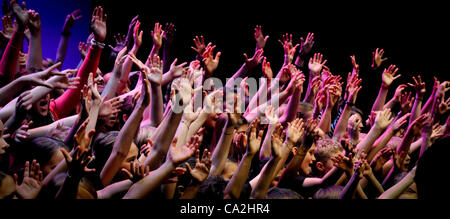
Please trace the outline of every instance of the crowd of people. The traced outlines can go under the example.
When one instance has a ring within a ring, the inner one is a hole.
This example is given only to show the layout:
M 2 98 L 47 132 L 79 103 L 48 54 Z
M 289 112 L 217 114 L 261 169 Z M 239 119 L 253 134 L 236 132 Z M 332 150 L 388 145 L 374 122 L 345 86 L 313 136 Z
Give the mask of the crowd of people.
M 224 85 L 214 74 L 220 62 L 221 53 L 214 51 L 216 46 L 211 43 L 206 44 L 203 36 L 193 38 L 193 61 L 181 63 L 168 53 L 176 31 L 174 25 L 156 23 L 149 39 L 144 38 L 138 15 L 130 22 L 127 35 L 115 37 L 116 45 L 110 47 L 115 60 L 112 72 L 103 72 L 98 68 L 107 35 L 107 14 L 100 5 L 93 10 L 90 25 L 91 33 L 86 41 L 78 44 L 80 54 L 66 54 L 72 28 L 80 17 L 79 9 L 68 15 L 63 27 L 55 60 L 42 57 L 40 13 L 11 0 L 2 19 L 0 77 L 0 199 L 207 199 L 211 200 L 226 199 L 421 199 L 429 196 L 433 190 L 431 174 L 433 156 L 448 145 L 450 99 L 445 98 L 450 82 L 436 78 L 428 88 L 420 75 L 402 78 L 404 84 L 395 83 L 402 76 L 395 65 L 389 65 L 382 48 L 374 51 L 371 69 L 381 78 L 381 85 L 370 112 L 363 112 L 355 106 L 363 79 L 359 74 L 360 67 L 354 55 L 350 57 L 353 68 L 344 79 L 331 71 L 323 54 L 313 53 L 314 34 L 310 33 L 295 46 L 291 34 L 284 34 L 279 41 L 284 52 L 284 63 L 276 74 L 263 52 L 269 37 L 264 35 L 261 26 L 255 26 L 254 33 L 256 45 L 254 56 L 244 54 L 242 66 Z M 141 61 L 136 56 L 144 40 L 153 41 L 153 46 L 147 60 Z M 66 55 L 81 56 L 80 65 L 73 69 L 61 69 Z M 387 96 L 389 89 L 396 91 L 390 100 Z M 425 99 L 426 89 L 431 89 L 431 94 Z M 28 53 L 23 52 L 24 45 L 28 45 Z M 364 126 L 370 131 L 362 134 Z M 249 75 L 260 75 L 256 80 Z

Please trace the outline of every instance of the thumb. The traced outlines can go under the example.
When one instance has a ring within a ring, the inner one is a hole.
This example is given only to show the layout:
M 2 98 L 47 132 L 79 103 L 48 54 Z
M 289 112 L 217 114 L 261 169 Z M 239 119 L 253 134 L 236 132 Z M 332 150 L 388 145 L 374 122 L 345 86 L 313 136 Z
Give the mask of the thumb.
M 128 169 L 122 168 L 121 171 L 122 172 L 127 175 L 129 179 L 132 179 L 133 177 L 133 175 L 131 174 L 132 173 L 127 170 Z
M 192 169 L 189 163 L 187 162 L 185 162 L 185 164 L 190 174 L 192 171 Z

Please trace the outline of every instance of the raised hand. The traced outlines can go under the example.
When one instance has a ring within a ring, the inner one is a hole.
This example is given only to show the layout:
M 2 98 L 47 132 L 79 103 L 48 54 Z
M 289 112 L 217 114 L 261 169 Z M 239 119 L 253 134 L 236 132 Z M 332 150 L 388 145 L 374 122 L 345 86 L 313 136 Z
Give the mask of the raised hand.
M 172 23 L 167 23 L 165 24 L 164 33 L 164 38 L 163 38 L 165 43 L 169 45 L 171 45 L 173 41 L 176 30 L 175 25 Z
M 23 1 L 21 6 L 18 5 L 17 0 L 10 0 L 10 6 L 12 9 L 14 16 L 16 19 L 18 25 L 18 29 L 24 31 L 26 26 L 28 25 L 29 17 L 25 2 L 24 3 Z
M 188 125 L 193 121 L 196 120 L 199 114 L 201 109 L 199 107 L 195 113 L 193 110 L 193 103 L 189 103 L 185 108 L 183 114 L 183 120 L 187 122 L 187 126 Z
M 412 113 L 408 113 L 404 115 L 400 118 L 396 120 L 392 123 L 392 128 L 394 132 L 395 133 L 399 131 L 405 124 L 407 124 L 409 118 L 411 114 Z
M 275 111 L 274 107 L 271 105 L 270 105 L 266 107 L 265 112 L 265 118 L 268 120 L 269 124 L 276 125 L 274 124 L 278 123 L 279 118 L 278 117 L 277 113 Z
M 89 148 L 89 147 L 92 137 L 95 133 L 95 129 L 89 130 L 87 133 L 86 127 L 88 124 L 90 119 L 89 118 L 85 120 L 79 128 L 74 136 L 75 139 L 81 150 L 83 150 Z
M 134 44 L 136 47 L 140 47 L 142 44 L 142 39 L 143 33 L 142 29 L 139 33 L 139 29 L 141 24 L 139 21 L 137 21 L 134 27 L 133 32 Z
M 408 93 L 402 94 L 400 100 L 400 104 L 402 112 L 405 113 L 410 112 L 414 102 L 415 98 L 416 97 L 411 97 L 411 93 L 409 91 Z
M 283 47 L 285 56 L 287 56 L 287 64 L 293 63 L 292 62 L 293 58 L 297 48 L 301 44 L 297 44 L 294 46 L 293 47 L 292 34 L 288 35 L 287 32 L 284 36 L 283 34 L 283 41 L 279 40 Z M 289 37 L 290 35 L 290 39 Z
M 17 142 L 23 142 L 27 141 L 31 134 L 28 131 L 29 127 L 33 124 L 33 121 L 24 121 L 23 123 L 22 121 L 22 126 L 18 129 L 15 131 L 14 136 L 14 140 Z
M 143 164 L 141 164 L 138 162 L 132 162 L 134 161 L 130 162 L 130 169 L 128 170 L 124 168 L 121 169 L 121 171 L 126 173 L 127 174 L 129 179 L 134 183 L 138 182 L 150 173 L 150 167 Z
M 355 77 L 352 77 L 348 82 L 346 89 L 348 93 L 347 101 L 354 104 L 356 103 L 356 99 L 359 92 L 362 87 L 358 85 L 360 85 L 362 81 L 362 79 L 358 79 L 358 74 L 355 74 Z
M 103 117 L 118 113 L 119 111 L 120 113 L 120 109 L 122 106 L 123 100 L 120 99 L 120 97 L 116 97 L 106 101 L 102 101 L 102 103 L 99 112 L 99 116 Z
M 372 69 L 373 67 L 374 69 L 376 64 L 376 68 L 380 67 L 381 63 L 387 60 L 389 58 L 385 58 L 381 57 L 384 55 L 384 50 L 382 49 L 377 48 L 375 52 L 372 53 L 373 55 Z
M 267 62 L 267 58 L 265 57 L 264 56 L 262 67 L 263 74 L 266 79 L 267 79 L 269 83 L 270 81 L 273 77 L 273 72 L 270 65 L 270 62 Z
M 14 31 L 13 21 L 11 17 L 9 16 L 3 16 L 2 18 L 2 22 L 3 28 L 0 32 L 0 36 L 2 41 L 6 44 L 8 43 L 11 38 Z
M 115 44 L 114 48 L 112 45 L 109 45 L 109 46 L 113 52 L 118 53 L 126 46 L 126 36 L 118 33 L 119 34 L 114 35 Z
M 85 173 L 94 172 L 95 172 L 95 169 L 91 169 L 87 168 L 87 166 L 93 159 L 89 154 L 89 149 L 80 147 L 81 146 L 77 146 L 74 151 L 73 156 L 70 156 L 69 152 L 67 151 L 63 148 L 60 149 L 66 161 L 68 169 L 68 172 L 69 176 L 74 178 L 75 179 L 79 179 L 84 176 Z
M 264 130 L 259 130 L 259 127 L 260 121 L 257 117 L 250 125 L 250 130 L 249 145 L 247 148 L 247 153 L 253 155 L 255 155 L 259 150 L 261 145 L 262 137 Z
M 204 111 L 210 114 L 216 112 L 215 109 L 219 107 L 216 106 L 216 104 L 220 102 L 218 99 L 219 97 L 223 97 L 223 90 L 215 90 L 215 91 L 207 95 L 206 96 L 206 91 L 204 91 L 205 96 L 204 101 L 204 108 L 203 106 Z
M 186 162 L 185 164 L 189 173 L 190 173 L 194 180 L 195 180 L 199 183 L 200 183 L 204 182 L 207 178 L 209 174 L 212 163 L 211 157 L 211 153 L 207 151 L 209 149 L 205 149 L 202 155 L 202 159 L 200 161 L 199 156 L 200 151 L 197 149 L 195 152 L 196 163 L 194 168 L 193 170 L 190 164 Z
M 205 66 L 206 71 L 210 74 L 212 74 L 217 68 L 219 63 L 220 55 L 221 57 L 221 52 L 217 52 L 217 53 L 214 59 L 213 56 L 213 52 L 216 46 L 215 45 L 213 46 L 208 45 L 208 47 L 206 47 L 205 51 L 202 55 L 203 59 L 203 62 Z
M 19 186 L 18 183 L 18 178 L 17 174 L 14 174 L 14 180 L 16 184 L 16 190 L 19 197 L 23 199 L 35 199 L 38 195 L 41 189 L 42 185 L 41 183 L 43 179 L 43 173 L 40 169 L 40 164 L 35 161 L 37 160 L 33 160 L 33 161 L 30 168 L 30 166 L 29 160 L 25 163 L 25 167 L 23 179 L 21 184 Z
M 440 115 L 444 115 L 450 108 L 449 109 L 450 102 L 450 98 L 448 98 L 445 102 L 443 97 L 442 100 L 437 99 L 439 100 L 439 104 L 437 110 L 438 114 Z
M 349 176 L 351 176 L 353 173 L 353 166 L 354 168 L 353 158 L 354 154 L 352 153 L 346 154 L 348 155 L 339 154 L 334 157 L 332 157 L 330 158 L 333 163 L 334 166 L 342 170 Z
M 356 74 L 357 73 L 359 73 L 359 66 L 356 62 L 356 60 L 355 55 L 351 55 L 353 56 L 350 56 L 353 68 L 353 72 Z
M 327 60 L 322 61 L 323 59 L 323 55 L 319 53 L 315 53 L 313 57 L 313 58 L 310 59 L 309 64 L 308 66 L 310 71 L 312 72 L 314 76 L 316 76 L 320 75 L 322 69 L 324 65 L 327 61 Z
M 396 77 L 395 74 L 397 73 L 398 69 L 395 65 L 391 65 L 387 68 L 389 69 L 385 69 L 382 74 L 382 85 L 388 87 L 392 84 L 393 81 L 401 76 L 401 74 L 398 74 Z
M 162 81 L 163 67 L 163 61 L 159 59 L 161 58 L 158 56 L 154 56 L 150 64 L 150 71 L 148 75 L 148 78 L 151 84 L 157 85 L 161 85 Z
M 197 36 L 193 39 L 195 47 L 190 47 L 201 57 L 203 57 L 204 51 L 205 53 L 206 46 L 204 41 L 204 37 L 202 35 L 200 38 Z M 207 45 L 209 46 L 212 44 L 210 43 Z
M 79 14 L 82 12 L 78 9 L 79 10 L 76 10 L 66 16 L 66 19 L 63 27 L 63 31 L 61 32 L 68 34 L 66 33 L 70 33 L 71 30 L 76 21 L 80 20 L 83 17 Z
M 272 146 L 273 156 L 278 158 L 282 156 L 283 150 L 283 142 L 285 138 L 285 133 L 283 130 L 283 126 L 279 123 L 277 123 L 274 131 L 272 134 Z
M 260 50 L 255 51 L 254 56 L 250 59 L 248 59 L 248 57 L 246 53 L 243 54 L 245 59 L 246 67 L 247 65 L 248 69 L 252 69 L 258 65 L 259 64 L 260 64 L 264 57 L 262 56 L 264 51 L 263 49 L 258 49 Z
M 56 89 L 74 89 L 78 88 L 80 77 L 70 77 L 70 76 L 79 71 L 76 69 L 68 69 L 63 71 L 60 73 L 64 73 L 62 75 L 57 77 L 56 80 L 52 80 L 50 83 L 53 88 Z M 53 74 L 58 74 L 56 73 L 50 73 Z
M 264 48 L 267 41 L 269 37 L 268 35 L 264 37 L 262 31 L 261 26 L 259 26 L 257 25 L 254 30 L 254 37 L 256 41 L 257 49 L 259 50 Z
M 287 139 L 290 143 L 295 144 L 302 138 L 305 130 L 304 127 L 303 119 L 300 119 L 298 118 L 293 121 L 288 123 L 287 135 Z
M 99 6 L 94 9 L 92 17 L 90 26 L 93 33 L 94 33 L 94 37 L 95 41 L 99 42 L 103 42 L 104 41 L 106 37 L 107 29 L 106 25 L 107 15 L 103 13 L 103 7 Z
M 423 97 L 425 94 L 426 90 L 426 86 L 424 82 L 422 82 L 420 75 L 419 75 L 417 79 L 413 76 L 414 84 L 408 83 L 409 86 L 414 88 L 416 92 L 416 94 L 419 98 L 423 98 Z
M 198 147 L 200 142 L 199 141 L 199 136 L 197 135 L 193 135 L 195 136 L 192 136 L 188 143 L 181 147 L 176 147 L 177 137 L 174 138 L 170 149 L 169 157 L 173 164 L 176 166 L 190 158 L 194 153 Z
M 383 129 L 384 129 L 388 126 L 393 122 L 394 118 L 391 118 L 392 113 L 390 109 L 384 109 L 386 110 L 380 111 L 378 112 L 375 119 L 375 124 L 378 128 Z
M 55 87 L 51 84 L 45 81 L 47 79 L 51 76 L 57 75 L 61 76 L 65 76 L 65 74 L 60 72 L 53 72 L 54 69 L 58 68 L 62 64 L 59 62 L 42 71 L 30 74 L 20 77 L 19 80 L 21 80 L 30 85 L 37 86 L 44 86 L 49 88 L 53 88 Z
M 151 31 L 151 35 L 153 40 L 154 46 L 155 47 L 159 49 L 162 45 L 162 40 L 164 36 L 165 32 L 166 31 L 162 31 L 162 25 L 158 24 L 160 23 L 155 23 L 155 26 L 153 31 Z
M 372 170 L 376 172 L 380 171 L 385 163 L 389 161 L 392 155 L 394 154 L 395 150 L 388 147 L 386 147 L 382 149 L 376 154 L 371 163 L 372 169 Z
M 309 54 L 312 49 L 312 48 L 314 44 L 314 33 L 308 33 L 305 41 L 303 37 L 300 38 L 301 44 L 301 52 L 304 54 Z
M 169 72 L 170 74 L 172 79 L 178 78 L 178 77 L 182 76 L 185 71 L 186 73 L 186 68 L 184 67 L 187 63 L 188 62 L 184 62 L 178 65 L 176 65 L 176 64 L 178 60 L 179 59 L 175 59 L 171 65 L 170 66 Z
M 30 31 L 31 35 L 34 35 L 40 33 L 41 29 L 41 22 L 39 13 L 33 10 L 28 10 L 28 15 L 29 19 L 28 21 L 28 25 L 27 25 Z
M 226 112 L 230 120 L 235 127 L 242 124 L 241 117 L 242 119 L 242 115 L 241 104 L 242 104 L 241 99 L 241 95 L 239 94 L 231 93 L 228 95 L 234 95 L 233 102 L 233 106 L 231 106 L 231 103 L 226 103 Z
M 427 123 L 425 122 L 431 118 L 431 115 L 428 113 L 422 115 L 412 122 L 408 128 L 409 129 L 411 129 L 414 136 L 418 136 L 421 132 L 422 127 Z
M 81 58 L 84 60 L 87 55 L 87 51 L 88 47 L 87 49 L 88 45 L 87 44 L 83 42 L 79 42 L 78 49 L 80 53 Z

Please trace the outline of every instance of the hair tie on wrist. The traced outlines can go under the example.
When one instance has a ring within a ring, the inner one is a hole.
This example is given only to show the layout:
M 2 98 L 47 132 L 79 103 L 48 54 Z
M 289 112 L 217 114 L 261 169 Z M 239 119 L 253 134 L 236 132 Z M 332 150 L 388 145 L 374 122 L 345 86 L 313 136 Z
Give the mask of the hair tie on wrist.
M 102 49 L 105 47 L 105 44 L 97 41 L 94 39 L 91 40 L 91 45 L 93 45 L 97 46 Z

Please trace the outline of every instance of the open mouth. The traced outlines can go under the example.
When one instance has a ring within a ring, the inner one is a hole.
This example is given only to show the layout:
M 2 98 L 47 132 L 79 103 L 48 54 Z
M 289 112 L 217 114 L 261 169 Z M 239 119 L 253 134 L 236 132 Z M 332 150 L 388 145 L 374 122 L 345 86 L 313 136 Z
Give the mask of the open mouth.
M 39 104 L 39 106 L 44 107 L 48 105 L 48 101 L 44 100 L 46 101 L 41 101 Z

